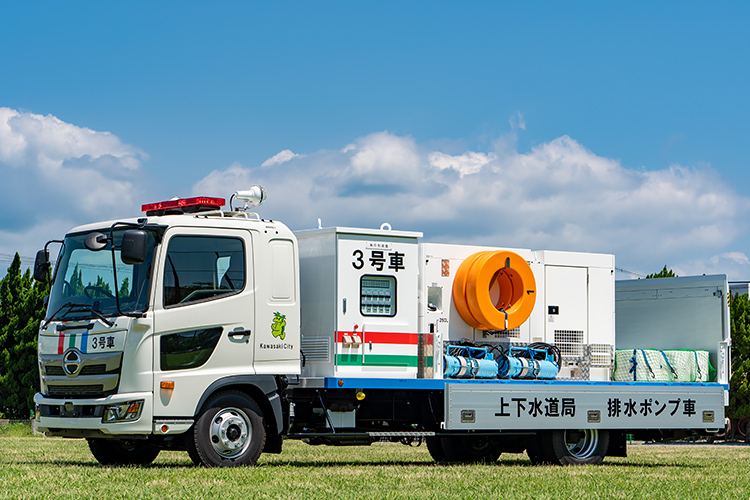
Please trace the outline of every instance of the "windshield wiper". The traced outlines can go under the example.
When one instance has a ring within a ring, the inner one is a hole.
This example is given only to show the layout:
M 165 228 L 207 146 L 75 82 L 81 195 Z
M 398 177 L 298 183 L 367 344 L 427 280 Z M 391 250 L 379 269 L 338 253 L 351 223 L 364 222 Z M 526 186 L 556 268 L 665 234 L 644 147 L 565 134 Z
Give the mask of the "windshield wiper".
M 78 305 L 80 305 L 72 302 L 70 302 L 61 306 L 42 324 L 41 329 L 45 331 L 47 327 L 51 321 L 55 319 L 56 315 L 66 308 L 70 308 Z
M 93 314 L 103 322 L 109 327 L 112 327 L 114 324 L 114 322 L 109 320 L 101 313 L 93 308 L 93 306 L 87 306 Z
M 64 309 L 68 309 L 65 313 L 61 315 L 59 319 L 63 319 L 62 318 L 71 312 L 91 312 L 99 319 L 109 327 L 113 327 L 114 323 L 106 318 L 98 311 L 94 309 L 92 305 L 81 304 L 70 302 L 63 305 L 42 324 L 41 329 L 46 330 L 47 327 L 52 320 L 57 319 L 56 316 Z

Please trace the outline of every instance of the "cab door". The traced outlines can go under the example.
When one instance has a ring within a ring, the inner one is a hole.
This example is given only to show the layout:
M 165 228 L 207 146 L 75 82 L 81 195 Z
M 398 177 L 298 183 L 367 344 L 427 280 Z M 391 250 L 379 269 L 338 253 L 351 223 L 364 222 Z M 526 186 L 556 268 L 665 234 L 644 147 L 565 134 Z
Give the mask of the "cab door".
M 157 295 L 155 302 L 154 371 L 155 416 L 193 416 L 198 400 L 212 382 L 225 376 L 253 374 L 254 347 L 251 339 L 254 331 L 255 305 L 254 278 L 252 265 L 253 243 L 251 233 L 245 230 L 198 228 L 179 228 L 166 232 L 158 270 Z M 161 389 L 161 381 L 174 382 L 174 389 Z

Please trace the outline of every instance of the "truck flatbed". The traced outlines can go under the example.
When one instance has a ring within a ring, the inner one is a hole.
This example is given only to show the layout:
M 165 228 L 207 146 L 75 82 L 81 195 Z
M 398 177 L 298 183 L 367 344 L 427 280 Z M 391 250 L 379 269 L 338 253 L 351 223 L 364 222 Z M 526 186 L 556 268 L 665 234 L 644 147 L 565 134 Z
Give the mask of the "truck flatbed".
M 668 429 L 717 429 L 723 426 L 723 416 L 714 411 L 722 406 L 727 385 L 718 383 L 591 381 L 557 380 L 405 379 L 343 378 L 301 378 L 299 388 L 326 391 L 332 395 L 337 391 L 353 391 L 359 394 L 363 405 L 367 403 L 368 391 L 392 394 L 397 391 L 410 392 L 431 391 L 442 392 L 444 418 L 442 426 L 445 430 L 467 430 L 580 429 L 624 429 L 637 428 Z

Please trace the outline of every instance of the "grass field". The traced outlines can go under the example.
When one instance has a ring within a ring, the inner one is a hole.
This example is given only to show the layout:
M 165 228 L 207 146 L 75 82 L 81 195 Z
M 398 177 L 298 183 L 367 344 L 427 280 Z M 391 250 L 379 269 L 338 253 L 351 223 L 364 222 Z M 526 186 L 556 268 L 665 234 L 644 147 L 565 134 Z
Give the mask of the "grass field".
M 424 498 L 508 499 L 585 498 L 647 498 L 702 499 L 709 498 L 750 499 L 750 447 L 726 445 L 631 445 L 628 458 L 606 458 L 604 465 L 578 467 L 532 466 L 525 455 L 503 455 L 495 465 L 436 465 L 424 446 L 410 447 L 398 444 L 378 443 L 368 447 L 313 447 L 297 441 L 286 441 L 281 455 L 264 454 L 256 467 L 237 469 L 210 469 L 194 467 L 184 452 L 163 452 L 150 467 L 104 467 L 95 462 L 84 441 L 21 436 L 21 429 L 9 433 L 7 428 L 0 435 L 0 498 L 81 498 L 114 499 L 121 498 L 196 499 L 249 498 L 317 499 Z

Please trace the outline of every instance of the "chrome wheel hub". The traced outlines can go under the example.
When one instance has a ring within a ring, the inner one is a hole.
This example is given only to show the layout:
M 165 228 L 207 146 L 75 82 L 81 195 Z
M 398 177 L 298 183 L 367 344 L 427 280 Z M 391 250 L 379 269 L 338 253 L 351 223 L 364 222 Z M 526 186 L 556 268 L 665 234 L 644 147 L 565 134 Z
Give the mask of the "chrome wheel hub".
M 217 413 L 212 422 L 209 430 L 211 443 L 214 450 L 221 456 L 225 458 L 232 458 L 240 455 L 247 450 L 251 442 L 252 430 L 252 425 L 247 415 L 241 410 L 237 408 L 225 408 Z
M 567 449 L 571 456 L 581 459 L 588 458 L 593 455 L 598 446 L 599 437 L 597 430 L 589 429 L 581 430 L 567 430 L 564 435 L 565 443 Z

